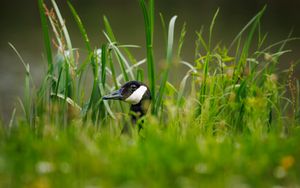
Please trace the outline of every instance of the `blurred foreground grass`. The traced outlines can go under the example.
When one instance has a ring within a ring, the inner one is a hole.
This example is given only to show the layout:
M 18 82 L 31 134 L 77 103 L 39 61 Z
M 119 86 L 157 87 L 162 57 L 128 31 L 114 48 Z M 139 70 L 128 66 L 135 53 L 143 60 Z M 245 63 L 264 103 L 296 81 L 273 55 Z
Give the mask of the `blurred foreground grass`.
M 300 83 L 295 77 L 294 67 L 300 62 L 291 63 L 289 70 L 278 71 L 281 56 L 292 51 L 284 48 L 289 41 L 299 40 L 289 34 L 288 38 L 266 46 L 267 35 L 262 32 L 260 20 L 263 14 L 265 7 L 247 23 L 236 36 L 230 45 L 212 43 L 213 31 L 219 10 L 213 15 L 211 24 L 208 29 L 208 39 L 204 38 L 206 30 L 202 29 L 196 33 L 194 62 L 186 62 L 180 56 L 186 33 L 186 24 L 182 26 L 178 41 L 174 38 L 176 16 L 171 18 L 168 27 L 162 13 L 160 16 L 166 44 L 166 57 L 160 64 L 161 72 L 155 69 L 153 44 L 154 30 L 154 1 L 139 0 L 145 23 L 146 59 L 136 60 L 129 50 L 140 46 L 119 44 L 107 17 L 103 16 L 106 40 L 99 47 L 92 47 L 83 24 L 74 7 L 68 3 L 86 46 L 86 49 L 74 48 L 64 19 L 55 1 L 51 0 L 52 6 L 46 6 L 42 0 L 39 1 L 45 48 L 45 55 L 48 68 L 41 86 L 35 86 L 30 71 L 30 64 L 26 63 L 14 46 L 10 45 L 19 57 L 26 70 L 24 98 L 18 102 L 25 116 L 17 116 L 14 110 L 9 125 L 0 126 L 0 187 L 202 187 L 300 187 L 299 145 L 300 141 Z M 144 127 L 140 133 L 133 129 L 133 135 L 122 135 L 121 130 L 128 117 L 128 105 L 118 102 L 103 101 L 102 96 L 116 89 L 129 80 L 137 80 L 146 82 L 151 90 L 152 98 L 151 110 L 145 120 Z M 169 78 L 174 64 L 186 71 L 179 83 L 173 83 Z M 142 69 L 141 64 L 147 64 L 147 69 Z M 84 58 L 79 58 L 79 54 L 86 54 Z
M 179 127 L 171 125 L 161 131 L 154 122 L 143 130 L 140 136 L 136 135 L 129 137 L 128 135 L 112 136 L 109 130 L 105 129 L 101 131 L 97 130 L 93 127 L 80 127 L 73 125 L 64 130 L 49 125 L 45 127 L 43 137 L 39 137 L 30 130 L 27 125 L 23 125 L 16 129 L 12 129 L 8 134 L 1 129 L 0 138 L 0 187 L 135 187 L 300 187 L 300 165 L 299 161 L 300 151 L 299 147 L 300 139 L 300 129 L 295 129 L 288 137 L 283 137 L 275 133 L 271 133 L 262 138 L 256 138 L 250 135 L 230 136 L 208 136 L 189 129 L 183 130 Z

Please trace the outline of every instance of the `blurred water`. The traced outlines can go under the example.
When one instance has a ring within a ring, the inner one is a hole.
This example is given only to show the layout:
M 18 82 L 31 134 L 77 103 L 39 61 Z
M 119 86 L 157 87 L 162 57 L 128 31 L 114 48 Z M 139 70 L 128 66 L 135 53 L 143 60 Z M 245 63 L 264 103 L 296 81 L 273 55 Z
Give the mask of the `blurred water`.
M 262 0 L 243 1 L 241 0 L 191 0 L 187 1 L 179 0 L 156 1 L 155 51 L 157 62 L 163 57 L 164 51 L 161 34 L 161 30 L 158 12 L 162 12 L 166 19 L 170 19 L 172 15 L 178 15 L 177 26 L 178 32 L 184 21 L 187 22 L 188 29 L 186 41 L 183 50 L 183 58 L 189 61 L 193 61 L 195 33 L 203 24 L 207 28 L 212 17 L 217 8 L 220 7 L 220 13 L 217 19 L 213 40 L 215 41 L 222 41 L 227 44 L 249 19 L 254 15 L 267 3 L 268 7 L 264 17 L 262 26 L 263 30 L 269 32 L 269 41 L 273 42 L 281 40 L 285 38 L 292 28 L 294 29 L 294 36 L 300 36 L 300 19 L 298 11 L 300 7 L 300 0 L 294 0 L 284 1 Z M 11 42 L 18 49 L 25 61 L 31 65 L 31 70 L 37 85 L 45 71 L 45 63 L 43 60 L 43 42 L 38 10 L 36 1 L 21 1 L 15 0 L 5 1 L 1 1 L 0 13 L 0 119 L 8 120 L 13 108 L 16 104 L 16 100 L 17 96 L 22 96 L 24 81 L 24 68 L 13 51 L 6 43 Z M 100 46 L 105 40 L 102 34 L 103 27 L 102 16 L 105 14 L 109 19 L 116 35 L 119 41 L 126 44 L 135 44 L 144 46 L 145 42 L 144 35 L 143 18 L 137 0 L 132 1 L 116 0 L 74 0 L 71 1 L 80 15 L 90 37 L 91 41 L 94 46 Z M 65 1 L 59 1 L 59 6 L 65 18 L 75 47 L 85 47 Z M 297 60 L 299 57 L 299 42 L 293 42 L 288 46 L 295 51 L 284 58 L 285 66 L 287 66 L 291 60 Z M 144 57 L 145 53 L 144 48 L 134 50 L 134 53 L 139 59 Z

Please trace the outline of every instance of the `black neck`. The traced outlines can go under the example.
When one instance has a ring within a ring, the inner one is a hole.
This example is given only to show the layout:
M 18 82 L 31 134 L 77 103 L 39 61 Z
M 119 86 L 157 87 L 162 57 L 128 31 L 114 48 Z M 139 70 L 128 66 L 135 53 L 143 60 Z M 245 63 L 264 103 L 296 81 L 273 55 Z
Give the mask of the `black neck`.
M 133 105 L 131 105 L 130 110 L 131 117 L 132 123 L 134 123 L 135 124 L 138 119 L 145 115 L 146 111 L 144 110 L 141 101 L 140 103 Z
M 147 112 L 150 102 L 149 100 L 143 100 L 137 104 L 131 105 L 130 109 L 131 119 L 133 124 L 136 124 L 136 121 L 140 118 L 144 116 Z

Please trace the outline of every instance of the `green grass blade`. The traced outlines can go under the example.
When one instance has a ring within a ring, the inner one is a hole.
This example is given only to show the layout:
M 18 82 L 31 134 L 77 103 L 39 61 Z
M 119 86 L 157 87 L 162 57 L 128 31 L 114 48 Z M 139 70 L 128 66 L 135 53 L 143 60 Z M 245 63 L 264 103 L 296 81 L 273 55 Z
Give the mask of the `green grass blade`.
M 30 72 L 30 67 L 28 63 L 27 65 L 19 53 L 14 46 L 10 43 L 9 44 L 9 45 L 14 51 L 17 55 L 20 60 L 25 68 L 26 72 L 25 77 L 24 96 L 24 103 L 21 104 L 24 104 L 23 107 L 26 119 L 28 124 L 31 125 L 31 107 L 32 99 L 31 92 L 30 81 L 34 82 L 33 81 Z
M 103 88 L 105 87 L 106 79 L 106 70 L 107 54 L 107 48 L 105 44 L 103 44 L 101 50 L 101 81 Z
M 127 74 L 129 71 L 133 71 L 135 69 L 139 69 L 137 68 L 146 62 L 146 60 L 144 59 L 140 61 L 133 65 L 127 69 L 126 70 Z M 120 82 L 123 77 L 123 74 L 120 74 L 117 78 L 118 82 Z M 136 80 L 138 80 L 137 77 Z
M 24 95 L 25 93 L 24 98 L 24 105 L 26 113 L 26 117 L 27 121 L 29 124 L 30 126 L 31 122 L 30 124 L 31 114 L 31 104 L 32 100 L 31 100 L 30 83 L 29 66 L 29 64 L 27 68 L 28 70 L 27 74 L 26 72 L 25 81 L 25 88 Z
M 103 16 L 104 24 L 107 35 L 109 36 L 112 41 L 113 42 L 117 43 L 117 40 L 114 34 L 111 26 L 106 16 Z M 129 49 L 126 48 L 130 46 L 131 45 L 126 45 L 128 46 L 124 46 L 124 50 L 130 61 L 134 64 L 137 62 L 133 55 L 129 50 Z M 119 48 L 121 46 L 120 44 Z
M 152 38 L 153 40 L 154 28 L 154 16 L 155 12 L 153 11 L 155 11 L 154 6 L 154 0 L 150 0 L 149 5 L 149 11 L 150 25 L 150 30 L 152 34 Z
M 166 45 L 167 43 L 167 38 L 168 34 L 167 36 L 167 30 L 165 21 L 164 17 L 162 13 L 158 14 L 160 15 L 160 17 L 162 28 L 164 39 Z
M 116 119 L 115 115 L 114 114 L 111 109 L 107 100 L 103 100 L 101 97 L 101 100 L 100 98 L 98 102 L 99 104 L 102 100 L 103 101 L 105 108 L 108 114 L 114 119 Z M 100 91 L 102 93 L 106 92 L 105 91 L 104 87 L 102 86 L 104 85 L 99 85 Z
M 167 50 L 166 65 L 167 63 L 166 69 L 163 74 L 162 79 L 157 97 L 156 106 L 155 105 L 156 113 L 155 111 L 156 115 L 158 113 L 158 109 L 160 108 L 162 103 L 162 99 L 164 94 L 165 89 L 168 78 L 169 71 L 172 61 L 173 55 L 173 51 L 174 37 L 175 23 L 177 16 L 173 16 L 170 21 L 169 25 L 168 34 L 168 41 Z
M 154 1 L 150 0 L 150 9 L 148 12 L 145 0 L 139 0 L 140 6 L 141 7 L 144 19 L 145 31 L 146 36 L 147 64 L 148 78 L 150 89 L 152 96 L 152 112 L 153 114 L 156 110 L 155 111 L 156 91 L 155 70 L 154 58 L 153 51 L 153 38 L 154 18 Z
M 237 63 L 237 65 L 234 70 L 234 77 L 233 81 L 236 82 L 244 72 L 244 67 L 246 66 L 248 55 L 249 57 L 250 49 L 254 36 L 255 32 L 259 25 L 260 20 L 266 7 L 264 7 L 254 18 L 256 19 L 253 21 L 252 20 L 248 23 L 252 23 L 246 28 L 250 27 L 250 30 L 248 34 L 244 44 L 242 48 L 241 54 L 239 56 Z M 238 37 L 238 41 L 239 43 L 241 39 L 241 34 L 239 38 Z M 240 87 L 240 89 L 244 89 L 246 87 Z M 252 79 L 252 75 L 250 75 L 249 78 L 251 77 Z M 240 45 L 238 42 L 238 47 Z M 244 28 L 243 29 L 244 31 Z M 238 58 L 238 55 L 237 56 Z
M 123 55 L 119 49 L 108 35 L 104 32 L 105 37 L 106 37 L 109 42 L 109 46 L 114 53 L 117 59 L 121 69 L 125 81 L 129 81 L 129 77 L 126 71 L 127 70 L 125 69 L 130 70 L 129 73 L 130 74 L 132 79 L 134 79 L 134 75 L 132 71 L 128 68 L 130 68 L 130 66 L 126 59 Z
M 53 73 L 53 62 L 51 46 L 49 31 L 49 27 L 47 21 L 47 17 L 45 13 L 46 10 L 44 8 L 44 2 L 43 0 L 39 0 L 38 2 L 40 14 L 40 16 L 42 27 L 44 43 L 44 45 L 47 57 L 48 67 L 48 74 L 52 75 Z
M 300 38 L 298 37 L 292 37 L 294 38 L 289 38 L 275 43 L 267 47 L 260 52 L 266 52 L 279 45 L 282 45 L 287 43 L 288 42 L 297 41 L 295 40 L 300 40 Z
M 18 97 L 17 100 L 25 116 L 25 117 L 27 121 L 27 111 L 23 102 L 21 98 Z
M 75 101 L 68 97 L 63 94 L 55 93 L 51 93 L 51 96 L 56 97 L 63 100 L 66 100 L 67 103 L 73 107 L 79 110 L 80 111 L 82 110 L 81 106 L 76 103 Z
M 35 86 L 30 72 L 30 68 L 29 64 L 26 64 L 22 57 L 16 49 L 10 42 L 9 45 L 14 51 L 15 52 L 22 63 L 26 71 L 25 77 L 24 98 L 24 110 L 26 118 L 27 121 L 30 126 L 32 124 L 31 119 L 32 119 L 31 115 L 31 111 L 32 95 L 33 95 L 35 90 Z M 32 86 L 33 88 L 31 91 L 31 86 L 30 82 L 32 82 Z
M 86 30 L 83 24 L 82 23 L 82 22 L 75 9 L 71 3 L 69 2 L 71 1 L 67 1 L 69 7 L 78 26 L 82 36 L 83 36 L 85 43 L 87 49 L 89 53 L 92 53 L 92 49 L 90 43 Z
M 55 0 L 51 0 L 54 9 L 60 23 L 60 25 L 62 29 L 68 50 L 70 54 L 70 64 L 73 66 L 75 66 L 74 60 L 74 56 L 72 44 L 67 28 L 65 24 L 65 22 L 56 3 Z
M 189 73 L 191 71 L 188 71 L 186 75 L 184 77 L 180 83 L 180 87 L 179 87 L 177 100 L 176 105 L 178 108 L 181 107 L 182 103 L 182 101 L 184 93 L 186 87 L 186 83 L 189 76 L 190 76 Z
M 209 48 L 203 37 L 202 32 L 203 34 L 203 29 L 202 29 L 198 32 L 196 32 L 197 38 L 198 43 L 199 41 L 199 46 L 201 44 L 206 51 L 207 53 L 209 50 Z M 197 51 L 199 50 L 195 50 Z M 197 53 L 199 52 L 195 52 Z
M 105 29 L 107 34 L 110 38 L 112 42 L 116 42 L 116 38 L 114 34 L 111 26 L 106 16 L 103 16 L 103 18 Z
M 167 55 L 167 63 L 170 65 L 172 61 L 173 50 L 174 38 L 175 26 L 175 22 L 177 18 L 177 16 L 173 16 L 170 21 L 169 25 L 168 34 L 168 38 Z
M 137 76 L 136 77 L 138 81 L 143 82 L 144 82 L 144 70 L 140 68 L 138 68 L 137 71 Z
M 107 60 L 109 64 L 109 66 L 111 73 L 112 79 L 115 86 L 115 88 L 116 90 L 119 86 L 120 85 L 117 80 L 117 77 L 115 69 L 112 58 L 112 52 L 109 48 L 107 55 Z
M 13 126 L 15 120 L 16 108 L 14 108 L 12 113 L 8 126 L 10 130 Z
M 109 41 L 110 45 L 109 47 L 112 48 L 115 53 L 117 59 L 121 68 L 124 78 L 125 81 L 129 81 L 129 77 L 126 71 L 124 71 L 130 67 L 129 64 L 124 56 L 121 52 L 117 45 L 117 43 L 116 38 L 114 34 L 111 26 L 106 16 L 103 17 L 106 32 L 104 32 L 104 34 L 108 41 Z M 133 56 L 128 49 L 124 45 L 124 50 L 126 54 L 128 54 L 130 60 L 134 62 L 132 63 L 136 63 L 136 61 L 133 57 Z M 131 79 L 134 79 L 134 75 L 132 71 L 129 71 L 129 73 L 131 77 Z
M 68 5 L 78 26 L 82 36 L 84 39 L 86 47 L 89 53 L 91 58 L 90 61 L 92 66 L 94 78 L 94 85 L 98 85 L 97 84 L 98 82 L 98 56 L 97 51 L 95 54 L 93 51 L 91 47 L 90 41 L 87 34 L 86 30 L 82 23 L 82 22 L 75 9 L 69 1 L 68 0 Z M 94 103 L 92 105 L 94 104 L 97 99 L 93 99 L 95 98 L 94 95 L 98 96 L 94 93 L 99 93 L 95 91 L 94 90 L 95 86 L 93 88 L 93 90 L 91 96 L 90 103 Z M 92 113 L 95 121 L 95 118 L 98 108 L 96 109 L 96 113 L 94 108 L 92 108 L 93 112 Z
M 13 50 L 16 54 L 23 65 L 25 69 L 27 74 L 30 74 L 29 65 L 26 64 L 24 60 L 20 54 L 14 46 L 13 44 L 9 43 L 8 42 L 9 45 Z
M 256 19 L 259 19 L 265 11 L 266 10 L 266 6 L 264 6 L 264 8 L 249 21 L 242 29 L 233 40 L 228 49 L 229 52 L 230 50 L 233 46 L 239 39 L 246 30 L 250 27 L 251 27 L 252 24 L 258 20 Z
M 215 23 L 217 17 L 219 12 L 219 7 L 216 12 L 217 13 L 215 13 L 210 26 L 209 33 L 209 38 L 208 49 L 211 50 L 211 43 L 213 30 Z
M 184 23 L 182 27 L 179 40 L 178 45 L 177 54 L 177 56 L 179 59 L 181 54 L 182 48 L 186 34 L 186 23 Z

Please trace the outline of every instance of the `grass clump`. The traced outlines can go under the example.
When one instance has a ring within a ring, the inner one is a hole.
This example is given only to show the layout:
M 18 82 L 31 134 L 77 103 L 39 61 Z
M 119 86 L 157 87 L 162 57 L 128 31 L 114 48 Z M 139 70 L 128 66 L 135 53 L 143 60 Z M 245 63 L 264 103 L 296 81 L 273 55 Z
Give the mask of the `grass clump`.
M 299 186 L 299 168 L 297 143 L 300 139 L 299 129 L 300 119 L 299 99 L 300 93 L 299 81 L 294 76 L 294 64 L 286 71 L 277 71 L 281 56 L 291 51 L 285 49 L 286 43 L 298 38 L 289 38 L 269 46 L 265 45 L 267 36 L 262 33 L 260 23 L 265 7 L 243 27 L 228 47 L 220 43 L 214 45 L 212 41 L 214 25 L 217 23 L 218 9 L 214 15 L 208 31 L 208 41 L 204 36 L 205 32 L 203 28 L 196 34 L 195 61 L 191 63 L 180 58 L 181 51 L 184 47 L 184 38 L 187 33 L 184 23 L 176 46 L 176 40 L 174 36 L 176 16 L 172 17 L 167 28 L 162 13 L 161 18 L 166 40 L 166 59 L 161 73 L 155 69 L 153 44 L 154 30 L 154 1 L 139 0 L 145 23 L 146 59 L 136 60 L 129 49 L 139 46 L 119 44 L 107 17 L 103 16 L 105 42 L 96 47 L 92 46 L 85 28 L 72 4 L 67 2 L 85 43 L 86 57 L 79 58 L 82 50 L 73 47 L 65 22 L 54 0 L 51 1 L 53 8 L 48 8 L 43 1 L 39 0 L 39 5 L 48 69 L 42 85 L 37 90 L 31 81 L 29 65 L 22 61 L 26 69 L 24 100 L 20 102 L 26 118 L 15 117 L 15 111 L 8 127 L 2 126 L 0 130 L 0 187 L 88 187 L 92 186 L 115 187 L 197 187 L 201 186 L 218 187 L 238 187 L 242 186 L 259 187 L 282 186 Z M 139 80 L 148 83 L 153 97 L 151 111 L 146 118 L 144 128 L 140 131 L 134 129 L 132 135 L 121 135 L 121 129 L 127 119 L 128 106 L 118 102 L 109 102 L 102 100 L 102 96 L 116 89 L 129 80 Z M 179 61 L 180 66 L 189 68 L 179 84 L 174 83 L 168 78 L 174 61 Z M 147 63 L 147 72 L 140 67 Z M 20 53 L 11 45 L 21 59 Z

